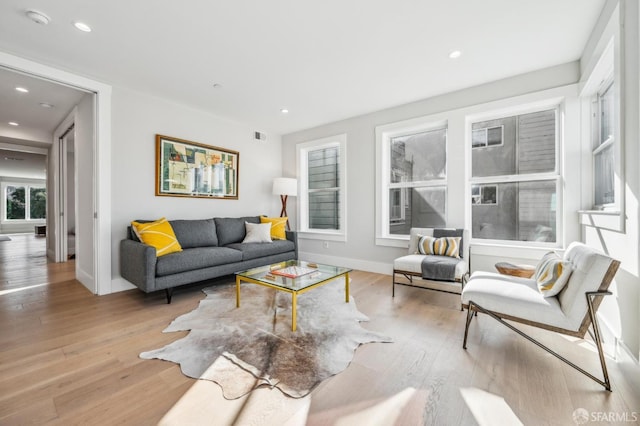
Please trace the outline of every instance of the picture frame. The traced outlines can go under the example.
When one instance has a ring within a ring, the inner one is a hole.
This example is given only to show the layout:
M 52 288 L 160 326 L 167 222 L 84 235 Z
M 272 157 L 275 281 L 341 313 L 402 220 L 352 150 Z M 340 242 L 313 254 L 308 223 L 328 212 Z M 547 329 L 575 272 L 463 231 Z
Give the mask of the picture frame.
M 218 147 L 168 136 L 156 134 L 156 171 L 155 192 L 156 196 L 188 197 L 197 198 L 226 199 L 238 200 L 239 194 L 239 152 Z

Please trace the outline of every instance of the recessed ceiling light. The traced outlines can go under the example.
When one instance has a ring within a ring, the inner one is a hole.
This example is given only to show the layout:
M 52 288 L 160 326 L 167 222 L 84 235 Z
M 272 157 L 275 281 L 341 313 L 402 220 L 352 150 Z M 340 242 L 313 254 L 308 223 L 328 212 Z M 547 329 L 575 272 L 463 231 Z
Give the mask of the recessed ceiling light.
M 52 20 L 45 14 L 41 12 L 34 10 L 27 10 L 25 13 L 27 17 L 37 24 L 46 25 Z
M 10 121 L 12 122 L 8 122 L 9 125 L 14 126 L 18 126 L 20 125 L 16 122 Z
M 22 87 L 16 87 L 15 90 L 22 93 L 27 93 L 30 91 L 26 88 Z
M 462 52 L 458 50 L 455 50 L 451 52 L 450 51 L 449 58 L 454 59 L 459 58 L 461 56 Z
M 92 30 L 90 26 L 82 22 L 74 22 L 73 25 L 79 30 L 85 32 L 91 32 Z
M 53 108 L 54 106 L 54 105 L 49 103 L 43 102 L 42 102 L 38 104 L 40 105 L 40 106 L 44 108 Z
M 289 110 L 285 108 L 283 108 L 279 111 L 283 114 L 288 114 L 289 112 Z

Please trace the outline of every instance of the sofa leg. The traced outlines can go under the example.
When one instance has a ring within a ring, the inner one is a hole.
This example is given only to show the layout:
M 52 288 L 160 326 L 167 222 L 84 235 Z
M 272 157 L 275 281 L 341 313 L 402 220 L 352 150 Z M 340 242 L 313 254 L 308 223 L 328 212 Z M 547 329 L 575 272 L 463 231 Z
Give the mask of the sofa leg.
M 166 289 L 165 290 L 166 297 L 167 301 L 167 304 L 170 304 L 171 302 L 173 290 L 173 288 L 168 288 Z

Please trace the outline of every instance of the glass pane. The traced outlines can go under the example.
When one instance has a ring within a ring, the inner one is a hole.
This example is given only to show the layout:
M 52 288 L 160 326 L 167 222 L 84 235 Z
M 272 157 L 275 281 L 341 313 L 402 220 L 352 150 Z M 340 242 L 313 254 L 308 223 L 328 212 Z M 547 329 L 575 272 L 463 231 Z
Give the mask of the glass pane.
M 487 144 L 487 132 L 485 128 L 474 130 L 472 132 L 472 148 L 485 147 Z
M 502 135 L 502 126 L 498 127 L 495 127 L 487 129 L 487 145 L 490 146 L 501 145 L 503 136 Z
M 439 129 L 406 136 L 392 138 L 390 145 L 390 183 L 425 181 L 435 179 L 446 178 L 446 129 Z
M 513 183 L 506 183 L 487 185 L 479 185 L 481 194 L 490 188 L 486 199 L 492 202 L 495 196 L 495 204 L 482 202 L 472 204 L 472 238 L 519 241 L 556 242 L 556 181 L 540 181 Z
M 310 151 L 308 154 L 308 185 L 309 189 L 316 189 L 335 188 L 339 186 L 339 146 Z
M 472 177 L 479 177 L 513 175 L 535 173 L 554 172 L 556 160 L 556 119 L 555 109 L 549 110 L 479 122 L 472 124 L 472 143 L 475 147 L 475 134 L 482 129 L 486 129 L 487 135 L 487 149 L 472 149 Z
M 614 113 L 613 83 L 599 96 L 601 120 L 600 123 L 600 137 L 599 144 L 603 143 L 613 136 L 614 126 L 613 127 Z
M 446 226 L 446 186 L 439 186 L 437 187 L 391 189 L 389 194 L 390 198 L 390 214 L 389 233 L 393 235 L 408 235 L 411 227 L 442 227 Z M 400 199 L 400 203 L 394 203 L 395 199 Z M 397 196 L 398 192 L 401 196 Z
M 26 219 L 25 212 L 26 201 L 25 194 L 25 187 L 7 186 L 6 189 L 6 198 L 7 202 L 6 213 L 6 219 L 10 220 L 13 219 Z
M 309 194 L 309 227 L 312 229 L 324 229 L 339 230 L 339 191 L 317 191 Z
M 615 179 L 614 160 L 614 145 L 610 145 L 594 156 L 594 175 L 595 197 L 595 202 L 596 206 L 602 206 L 607 204 L 611 204 L 615 202 L 615 196 L 614 183 Z
M 30 219 L 46 219 L 46 188 L 30 188 Z

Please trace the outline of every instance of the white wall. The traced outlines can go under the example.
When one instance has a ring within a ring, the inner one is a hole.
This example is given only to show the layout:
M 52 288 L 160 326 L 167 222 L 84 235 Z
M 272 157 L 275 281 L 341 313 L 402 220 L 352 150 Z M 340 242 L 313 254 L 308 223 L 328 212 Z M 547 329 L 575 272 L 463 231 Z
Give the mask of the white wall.
M 375 138 L 376 126 L 449 111 L 448 153 L 448 226 L 464 227 L 467 216 L 465 212 L 465 146 L 464 123 L 466 114 L 477 114 L 487 110 L 503 108 L 508 104 L 515 106 L 520 102 L 534 102 L 545 97 L 572 96 L 577 95 L 577 87 L 570 87 L 542 94 L 537 93 L 552 88 L 560 88 L 577 82 L 579 78 L 579 64 L 574 62 L 471 88 L 409 104 L 283 136 L 283 176 L 296 176 L 296 144 L 342 133 L 347 134 L 347 195 L 347 239 L 346 243 L 330 242 L 328 249 L 323 247 L 323 240 L 300 240 L 301 257 L 311 257 L 317 261 L 323 261 L 383 273 L 391 273 L 393 259 L 406 253 L 406 249 L 375 245 L 375 183 L 376 179 Z M 536 251 L 524 250 L 518 255 L 522 261 L 532 261 L 540 257 Z M 567 238 L 579 239 L 579 229 L 577 225 L 565 231 Z M 579 144 L 579 139 L 575 133 L 569 142 Z M 521 96 L 523 97 L 505 102 L 499 100 Z M 488 260 L 491 265 L 495 262 L 495 255 Z M 577 206 L 576 201 L 570 201 L 569 206 Z M 576 101 L 571 104 L 575 115 Z M 478 106 L 498 100 L 493 104 Z M 574 179 L 571 184 L 580 184 Z M 580 129 L 571 129 L 574 133 Z
M 611 289 L 615 295 L 606 297 L 599 312 L 604 324 L 605 338 L 617 340 L 619 351 L 617 355 L 624 361 L 626 355 L 631 355 L 636 363 L 640 357 L 640 269 L 639 224 L 640 175 L 638 168 L 640 157 L 639 143 L 640 137 L 640 109 L 638 105 L 640 97 L 639 78 L 639 68 L 640 40 L 639 29 L 640 14 L 637 1 L 610 1 L 605 9 L 608 14 L 603 15 L 589 43 L 590 49 L 586 51 L 583 60 L 583 82 L 588 79 L 595 63 L 602 51 L 602 46 L 614 35 L 616 46 L 614 52 L 617 69 L 615 75 L 616 90 L 621 98 L 620 113 L 621 128 L 619 132 L 621 143 L 624 178 L 622 184 L 624 200 L 622 215 L 622 230 L 612 230 L 605 227 L 585 225 L 582 230 L 585 243 L 602 250 L 620 261 L 621 265 Z M 611 22 L 619 22 L 622 32 L 618 27 L 612 28 Z M 585 149 L 589 149 L 589 141 L 584 137 Z M 603 215 L 592 214 L 596 219 Z
M 271 194 L 273 178 L 280 176 L 282 167 L 281 142 L 279 137 L 270 135 L 266 141 L 255 141 L 254 128 L 219 118 L 208 113 L 122 88 L 114 87 L 112 97 L 112 256 L 112 291 L 133 287 L 121 277 L 119 270 L 119 244 L 126 234 L 127 225 L 134 219 L 156 219 L 163 216 L 169 219 L 190 219 L 220 217 L 235 217 L 249 215 L 279 215 L 279 198 Z M 155 134 L 160 134 L 239 151 L 239 200 L 227 200 L 155 196 Z

